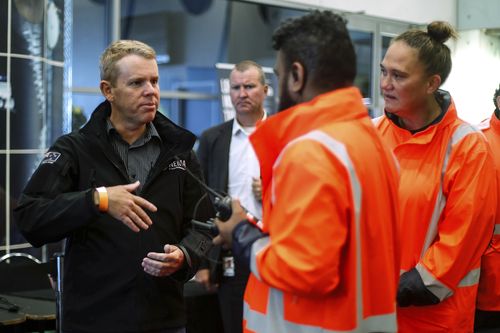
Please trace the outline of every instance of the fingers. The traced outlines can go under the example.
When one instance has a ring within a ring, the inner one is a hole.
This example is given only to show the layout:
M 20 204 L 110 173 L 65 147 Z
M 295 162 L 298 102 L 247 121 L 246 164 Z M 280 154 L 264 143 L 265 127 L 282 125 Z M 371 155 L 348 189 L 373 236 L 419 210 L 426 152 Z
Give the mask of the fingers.
M 239 199 L 233 199 L 231 203 L 232 209 L 232 214 L 230 218 L 226 222 L 222 222 L 218 219 L 215 219 L 215 223 L 219 231 L 219 235 L 212 240 L 215 245 L 220 245 L 222 244 L 224 248 L 231 248 L 232 244 L 232 233 L 237 224 L 246 219 L 246 214 L 241 205 Z
M 207 291 L 212 292 L 216 290 L 217 289 L 217 285 L 212 283 L 210 280 L 210 273 L 209 269 L 199 269 L 195 276 L 195 281 L 196 281 L 204 286 Z
M 112 216 L 121 221 L 134 232 L 139 232 L 140 229 L 147 230 L 152 223 L 152 221 L 143 209 L 135 204 L 132 199 L 132 201 L 124 202 L 121 207 L 118 207 L 116 211 L 114 210 Z
M 164 246 L 165 255 L 167 259 L 176 264 L 181 265 L 183 264 L 185 258 L 184 256 L 184 252 L 181 250 L 176 246 L 168 244 Z
M 209 269 L 199 269 L 195 276 L 195 281 L 196 281 L 201 284 L 208 290 L 212 289 L 211 288 L 210 276 L 210 272 Z
M 164 247 L 164 252 L 167 254 L 174 252 L 177 248 L 177 247 L 169 245 L 170 244 L 166 244 Z
M 132 207 L 133 212 L 132 210 L 127 218 L 128 217 L 132 224 L 135 228 L 133 229 L 137 229 L 137 233 L 140 229 L 147 230 L 152 223 L 152 221 L 146 213 L 140 208 L 136 207 Z
M 129 192 L 131 193 L 138 189 L 140 185 L 140 182 L 138 181 L 133 182 L 135 183 L 126 184 L 128 185 L 123 185 L 123 188 Z
M 257 189 L 261 189 L 261 180 L 258 178 L 252 177 L 252 188 Z
M 125 216 L 121 219 L 120 219 L 128 228 L 135 232 L 139 232 L 141 230 L 137 226 L 129 217 Z
M 147 257 L 143 259 L 142 265 L 144 272 L 157 277 L 170 275 L 176 271 L 174 267 L 170 267 L 168 263 L 163 262 L 153 259 Z
M 147 213 L 139 206 L 135 204 L 132 208 L 135 214 L 133 214 L 134 218 L 134 222 L 143 229 L 147 229 L 153 223 L 151 219 Z
M 157 207 L 153 204 L 147 200 L 141 197 L 133 195 L 134 199 L 136 204 L 143 208 L 148 210 L 152 212 L 156 212 L 157 211 Z
M 239 200 L 240 199 L 232 199 L 231 205 L 232 207 L 232 211 L 233 213 L 231 217 L 236 216 L 243 214 L 244 216 L 244 211 Z
M 168 260 L 165 255 L 165 253 L 151 252 L 147 254 L 147 258 L 154 260 L 160 263 L 167 263 L 168 261 Z
M 137 189 L 140 184 L 137 180 L 135 183 L 124 185 L 120 185 L 107 188 L 108 192 L 109 204 L 108 213 L 115 218 L 119 220 L 123 223 L 130 229 L 135 232 L 139 232 L 141 229 L 146 230 L 153 222 L 145 210 L 153 212 L 157 212 L 157 207 L 147 200 L 131 193 Z
M 262 184 L 260 178 L 257 178 L 253 177 L 252 180 L 252 190 L 257 200 L 262 200 Z
M 154 223 L 149 216 L 143 208 L 145 208 L 153 212 L 157 212 L 157 207 L 148 201 L 140 197 L 133 195 L 134 205 L 131 206 L 130 218 L 135 225 L 140 228 L 146 230 Z
M 206 281 L 210 279 L 210 273 L 209 269 L 205 268 L 201 268 L 203 269 L 199 269 L 195 275 L 195 280 L 201 283 L 205 283 Z
M 217 219 L 216 218 L 215 223 L 218 227 L 218 228 L 222 228 L 223 232 L 222 234 L 221 229 L 219 229 L 219 235 L 218 235 L 212 239 L 212 243 L 215 245 L 220 245 L 225 249 L 229 249 L 231 248 L 231 244 L 232 238 L 231 236 L 227 234 L 226 228 L 226 224 Z
M 179 270 L 182 266 L 184 262 L 184 253 L 180 249 L 175 246 L 171 245 L 166 245 L 164 248 L 166 252 L 164 253 L 152 252 L 148 253 L 146 258 L 144 258 L 142 262 L 142 266 L 145 272 L 151 275 L 156 276 L 167 276 L 172 274 Z
M 219 235 L 217 235 L 214 239 L 213 237 L 212 243 L 215 245 L 222 245 L 224 242 L 223 238 Z

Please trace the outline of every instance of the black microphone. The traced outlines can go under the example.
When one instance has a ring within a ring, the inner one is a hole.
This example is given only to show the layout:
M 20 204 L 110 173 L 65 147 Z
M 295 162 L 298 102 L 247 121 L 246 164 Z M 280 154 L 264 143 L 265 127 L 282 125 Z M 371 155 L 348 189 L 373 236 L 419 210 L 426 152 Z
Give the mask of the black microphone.
M 207 232 L 214 237 L 218 235 L 219 231 L 212 219 L 206 222 L 203 222 L 192 219 L 191 221 L 192 225 L 196 228 Z
M 232 198 L 228 195 L 226 196 L 222 195 L 207 185 L 202 181 L 186 167 L 186 172 L 203 188 L 209 193 L 215 197 L 214 204 L 216 212 L 216 216 L 219 220 L 223 222 L 228 221 L 232 214 Z M 207 231 L 213 236 L 217 236 L 219 232 L 217 227 L 213 221 L 211 220 L 204 222 L 193 220 L 190 222 L 196 227 L 202 230 Z M 246 208 L 242 207 L 246 211 L 247 219 L 261 229 L 262 223 L 253 214 L 249 213 Z M 180 159 L 176 156 L 175 156 L 176 160 Z

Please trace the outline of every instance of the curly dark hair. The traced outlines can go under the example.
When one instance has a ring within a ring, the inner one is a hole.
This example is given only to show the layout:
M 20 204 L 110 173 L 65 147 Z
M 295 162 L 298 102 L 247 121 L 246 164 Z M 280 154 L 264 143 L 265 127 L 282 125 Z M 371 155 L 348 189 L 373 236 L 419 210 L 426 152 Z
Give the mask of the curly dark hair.
M 306 79 L 319 89 L 326 90 L 331 90 L 352 85 L 356 74 L 356 57 L 354 48 L 346 26 L 346 20 L 341 16 L 330 11 L 314 11 L 303 16 L 286 20 L 274 31 L 272 39 L 274 49 L 282 52 L 286 71 L 290 71 L 292 63 L 298 62 L 306 69 Z

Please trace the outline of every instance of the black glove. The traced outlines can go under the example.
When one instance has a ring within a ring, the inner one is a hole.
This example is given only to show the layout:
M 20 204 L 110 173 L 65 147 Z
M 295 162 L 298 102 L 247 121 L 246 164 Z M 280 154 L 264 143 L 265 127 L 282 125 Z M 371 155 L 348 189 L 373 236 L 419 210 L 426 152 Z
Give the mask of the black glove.
M 417 306 L 421 306 L 434 305 L 440 302 L 439 298 L 432 293 L 424 284 L 422 279 L 418 271 L 414 268 L 407 272 L 403 273 L 400 277 L 398 290 L 397 295 L 397 302 L 398 306 L 402 307 L 406 307 L 412 305 Z

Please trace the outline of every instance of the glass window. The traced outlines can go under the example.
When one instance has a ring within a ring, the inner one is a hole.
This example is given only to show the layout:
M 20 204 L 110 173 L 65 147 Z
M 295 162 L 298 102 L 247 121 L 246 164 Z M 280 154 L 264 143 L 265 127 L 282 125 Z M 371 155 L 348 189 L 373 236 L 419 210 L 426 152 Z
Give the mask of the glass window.
M 38 163 L 43 153 L 52 142 L 64 132 L 63 121 L 65 110 L 63 106 L 64 78 L 64 61 L 65 41 L 64 34 L 66 9 L 64 0 L 53 0 L 49 1 L 3 1 L 0 5 L 0 128 L 2 136 L 0 140 L 0 189 L 2 200 L 0 223 L 0 251 L 8 252 L 18 248 L 29 247 L 19 233 L 12 219 L 12 211 L 21 192 Z M 6 3 L 12 4 L 5 8 Z M 7 27 L 8 21 L 11 27 Z
M 372 90 L 371 88 L 372 84 L 372 65 L 373 33 L 360 31 L 351 30 L 350 35 L 354 45 L 356 53 L 357 65 L 357 73 L 354 84 L 360 89 L 365 101 L 366 106 L 371 104 Z
M 303 15 L 309 11 L 301 8 L 286 8 L 247 1 L 214 0 L 205 2 L 152 0 L 148 1 L 122 0 L 120 8 L 120 38 L 141 40 L 152 46 L 157 52 L 160 75 L 160 86 L 162 93 L 161 111 L 179 124 L 197 133 L 224 120 L 221 108 L 221 88 L 217 84 L 216 63 L 235 63 L 248 58 L 266 67 L 274 67 L 275 54 L 271 44 L 271 35 L 281 21 L 287 18 Z M 111 1 L 80 0 L 74 3 L 74 66 L 73 85 L 76 92 L 86 89 L 96 96 L 101 95 L 97 88 L 99 79 L 98 60 L 100 54 L 110 40 Z M 379 102 L 372 97 L 374 93 L 378 94 L 378 56 L 373 53 L 374 47 L 380 48 L 380 42 L 374 43 L 380 36 L 379 31 L 391 33 L 406 28 L 408 24 L 379 20 L 362 15 L 348 15 L 350 33 L 356 49 L 358 73 L 354 83 L 361 91 L 369 108 Z M 96 106 L 92 98 L 81 99 L 76 97 L 74 101 L 87 114 Z
M 7 24 L 8 20 L 8 15 L 9 13 L 8 8 L 9 2 L 7 1 L 0 1 L 0 33 L 0 46 L 0 53 L 6 53 L 7 51 L 7 34 L 3 32 L 7 32 L 8 30 Z
M 387 51 L 391 41 L 393 37 L 391 36 L 382 36 L 382 40 L 381 55 L 381 59 L 383 59 Z
M 12 94 L 11 84 L 7 80 L 7 58 L 3 56 L 0 56 L 0 134 L 0 150 L 5 150 L 6 146 L 7 135 L 7 111 L 11 112 L 14 105 L 13 103 Z

